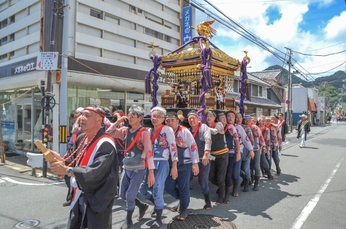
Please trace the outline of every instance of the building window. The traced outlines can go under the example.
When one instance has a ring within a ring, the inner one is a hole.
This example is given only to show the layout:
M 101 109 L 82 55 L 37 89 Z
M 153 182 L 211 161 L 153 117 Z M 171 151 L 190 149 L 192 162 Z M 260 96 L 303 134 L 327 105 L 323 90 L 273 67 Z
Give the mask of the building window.
M 103 19 L 103 12 L 101 11 L 96 10 L 92 9 L 90 9 L 90 15 L 97 18 L 102 19 Z
M 129 12 L 131 12 L 135 14 L 136 14 L 136 7 L 135 7 L 131 5 L 129 5 Z
M 258 86 L 256 85 L 252 85 L 251 87 L 252 91 L 251 95 L 254 96 L 258 96 Z
M 263 96 L 263 90 L 262 86 L 258 86 L 258 96 L 261 97 Z
M 171 43 L 172 43 L 172 37 L 168 36 L 169 35 L 165 35 L 165 41 Z
M 271 93 L 270 89 L 267 89 L 267 98 L 271 100 Z
M 160 25 L 162 25 L 162 21 L 160 22 L 148 17 L 146 17 L 147 19 Z
M 10 24 L 14 23 L 15 21 L 15 15 L 12 15 L 10 18 Z
M 0 41 L 0 46 L 7 44 L 7 36 L 5 37 L 3 37 Z
M 10 35 L 9 43 L 10 42 L 11 42 L 15 40 L 15 34 L 14 33 Z
M 105 16 L 105 21 L 107 21 L 116 25 L 120 25 L 120 19 L 110 14 L 106 13 Z
M 0 55 L 0 60 L 7 60 L 7 54 L 2 54 L 4 55 Z
M 13 51 L 11 52 L 10 53 L 10 59 L 14 59 L 13 58 L 15 54 L 15 52 Z
M 1 21 L 0 25 L 0 29 L 7 27 L 8 23 L 7 19 L 6 19 L 2 21 Z
M 147 28 L 145 28 L 145 34 L 146 34 L 153 37 L 163 40 L 163 34 L 151 29 Z

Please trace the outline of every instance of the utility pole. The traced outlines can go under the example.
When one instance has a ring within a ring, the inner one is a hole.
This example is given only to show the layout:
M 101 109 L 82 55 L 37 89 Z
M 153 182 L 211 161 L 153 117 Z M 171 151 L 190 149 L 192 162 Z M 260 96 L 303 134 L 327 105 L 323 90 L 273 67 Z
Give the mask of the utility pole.
M 59 114 L 60 118 L 60 154 L 62 157 L 65 153 L 67 149 L 67 92 L 68 94 L 67 85 L 68 62 L 68 35 L 69 13 L 69 0 L 65 0 L 64 3 L 63 25 L 62 40 L 62 52 L 61 69 L 61 73 L 60 96 L 60 110 Z
M 290 48 L 285 47 L 288 51 L 289 49 L 288 69 L 288 100 L 286 100 L 287 108 L 287 124 L 289 128 L 289 132 L 292 132 L 292 124 L 293 120 L 291 120 L 291 116 L 292 98 L 292 87 L 291 70 L 291 60 L 292 50 Z
M 42 97 L 41 103 L 42 109 L 42 125 L 43 129 L 42 134 L 42 142 L 48 146 L 48 129 L 50 128 L 49 113 L 51 109 L 55 104 L 54 96 L 51 92 L 51 80 L 52 74 L 51 70 L 48 70 L 47 77 L 47 81 L 46 88 L 44 88 L 44 81 L 40 82 Z M 43 52 L 49 52 L 53 51 L 53 48 L 55 44 L 54 36 L 55 32 L 55 16 L 51 9 L 55 9 L 56 2 L 51 0 L 44 2 L 44 29 Z M 47 163 L 45 159 L 43 159 L 43 163 L 42 176 L 47 178 Z

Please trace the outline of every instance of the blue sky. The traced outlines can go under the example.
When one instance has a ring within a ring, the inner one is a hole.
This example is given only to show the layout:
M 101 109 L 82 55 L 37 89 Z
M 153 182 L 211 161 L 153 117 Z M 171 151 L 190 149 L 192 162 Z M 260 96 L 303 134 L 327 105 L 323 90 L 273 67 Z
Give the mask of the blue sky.
M 344 0 L 208 0 L 229 17 L 270 45 L 276 49 L 275 52 L 284 57 L 287 52 L 285 46 L 293 50 L 293 64 L 303 72 L 310 73 L 308 80 L 322 76 L 330 75 L 339 70 L 346 71 L 346 51 L 338 54 L 333 54 L 341 51 L 346 50 L 346 4 Z M 210 40 L 229 55 L 240 60 L 244 55 L 243 50 L 247 50 L 251 60 L 249 71 L 261 71 L 272 65 L 280 65 L 287 69 L 287 65 L 270 53 L 224 26 L 216 22 L 212 25 L 217 31 L 217 35 Z M 196 9 L 196 23 L 212 19 L 205 14 Z M 201 3 L 211 11 L 218 13 L 203 0 L 194 0 Z M 311 56 L 298 54 L 300 53 L 308 54 Z

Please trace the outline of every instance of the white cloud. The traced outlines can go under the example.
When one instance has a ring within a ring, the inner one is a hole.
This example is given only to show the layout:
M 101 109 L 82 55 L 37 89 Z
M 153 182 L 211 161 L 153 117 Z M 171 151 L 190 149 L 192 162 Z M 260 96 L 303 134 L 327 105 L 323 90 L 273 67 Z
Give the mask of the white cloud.
M 325 35 L 326 38 L 332 40 L 336 38 L 341 37 L 341 39 L 345 39 L 346 35 L 346 11 L 343 11 L 341 14 L 334 17 L 330 20 L 324 29 Z
M 295 51 L 301 52 L 320 49 L 310 54 L 326 54 L 340 51 L 346 49 L 346 43 L 340 46 L 329 46 L 345 41 L 346 33 L 346 10 L 327 21 L 316 20 L 317 15 L 324 15 L 324 9 L 334 3 L 336 0 L 311 0 L 266 2 L 264 1 L 250 0 L 240 3 L 234 0 L 215 1 L 209 0 L 209 1 L 245 28 L 280 51 L 280 56 L 284 57 L 286 52 L 284 47 L 288 47 Z M 252 71 L 260 71 L 274 64 L 283 65 L 281 61 L 268 52 L 222 25 L 216 23 L 217 36 L 211 41 L 231 56 L 241 60 L 243 56 L 242 50 L 250 51 L 248 54 L 251 58 Z M 323 72 L 331 69 L 346 60 L 346 53 L 327 57 L 314 57 L 295 54 L 293 57 L 301 66 L 310 72 Z M 304 17 L 310 10 L 312 4 L 318 4 L 319 9 L 318 14 L 311 19 Z M 272 22 L 267 14 L 268 8 L 276 10 L 281 17 Z M 312 29 L 302 29 L 313 23 L 318 24 Z M 205 14 L 199 14 L 197 20 L 202 17 L 202 20 L 207 20 Z M 345 66 L 341 66 L 333 71 L 340 70 L 345 70 Z M 210 10 L 212 10 L 211 7 L 205 6 Z M 214 11 L 217 15 L 222 16 Z M 206 3 L 201 0 L 200 2 Z

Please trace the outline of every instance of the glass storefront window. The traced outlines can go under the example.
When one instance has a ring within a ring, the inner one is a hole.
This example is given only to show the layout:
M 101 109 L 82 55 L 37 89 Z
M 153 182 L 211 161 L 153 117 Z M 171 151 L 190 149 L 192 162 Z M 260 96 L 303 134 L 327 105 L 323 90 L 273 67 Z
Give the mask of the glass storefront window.
M 125 107 L 125 92 L 111 91 L 113 90 L 107 89 L 95 88 L 76 86 L 68 86 L 68 101 L 69 121 L 69 126 L 71 127 L 74 121 L 73 118 L 74 111 L 79 107 L 85 107 L 91 105 L 98 105 L 103 107 L 107 107 L 111 112 L 120 109 L 126 112 L 124 109 Z
M 9 150 L 15 150 L 15 143 L 19 141 L 24 143 L 24 150 L 29 151 L 33 150 L 33 144 L 34 139 L 41 138 L 41 121 L 40 117 L 41 111 L 41 96 L 38 88 L 27 88 L 23 89 L 13 90 L 2 92 L 0 97 L 2 102 L 0 104 L 3 104 L 3 115 L 2 120 L 3 124 L 2 127 L 3 139 L 10 141 Z
M 19 141 L 24 143 L 23 151 L 26 152 L 33 151 L 34 147 L 33 143 L 35 139 L 42 139 L 42 118 L 41 93 L 38 87 L 34 88 L 26 88 L 6 91 L 0 93 L 0 106 L 2 117 L 2 128 L 3 139 L 10 141 L 10 149 L 15 150 L 15 143 Z M 69 86 L 68 88 L 67 115 L 69 128 L 74 123 L 73 114 L 77 107 L 85 107 L 91 105 L 97 105 L 107 107 L 112 112 L 116 110 L 121 110 L 126 114 L 129 107 L 134 104 L 143 106 L 148 111 L 150 107 L 145 101 L 145 94 L 134 92 L 113 91 L 109 89 L 94 88 L 77 86 Z M 49 116 L 52 117 L 52 112 Z M 55 113 L 57 111 L 53 109 Z

